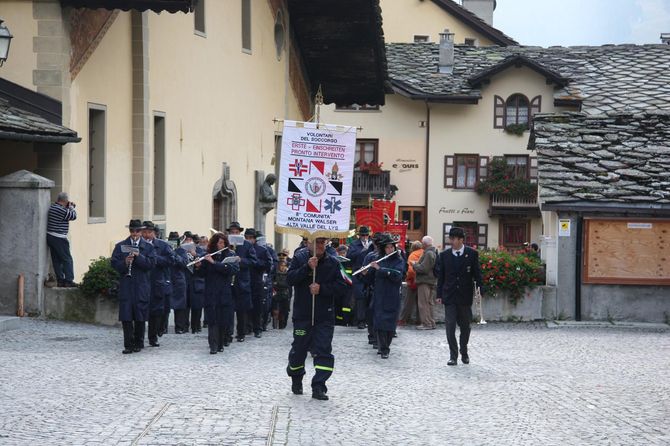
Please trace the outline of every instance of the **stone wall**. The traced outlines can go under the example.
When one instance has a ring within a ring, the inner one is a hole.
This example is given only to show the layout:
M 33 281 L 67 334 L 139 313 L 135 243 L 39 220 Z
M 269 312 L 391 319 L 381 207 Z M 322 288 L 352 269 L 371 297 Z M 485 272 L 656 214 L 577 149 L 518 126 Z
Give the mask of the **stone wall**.
M 45 316 L 50 319 L 89 323 L 112 326 L 116 326 L 120 325 L 118 318 L 118 299 L 105 296 L 99 296 L 95 298 L 90 298 L 83 295 L 79 289 L 73 288 L 45 288 Z

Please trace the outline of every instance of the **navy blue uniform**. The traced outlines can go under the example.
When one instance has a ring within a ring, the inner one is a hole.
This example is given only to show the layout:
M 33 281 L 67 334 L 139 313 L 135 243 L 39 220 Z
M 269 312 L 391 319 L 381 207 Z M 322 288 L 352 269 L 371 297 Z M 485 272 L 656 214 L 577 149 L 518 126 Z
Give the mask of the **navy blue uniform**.
M 366 320 L 366 311 L 369 305 L 365 291 L 365 286 L 360 274 L 352 277 L 353 286 L 352 293 L 355 301 L 356 313 L 356 322 L 360 324 L 364 323 Z M 371 242 L 366 249 L 360 239 L 357 239 L 350 244 L 346 257 L 351 260 L 350 265 L 352 272 L 358 270 L 365 264 L 364 262 L 366 255 L 374 248 Z
M 172 272 L 172 280 L 173 290 L 170 299 L 170 307 L 174 310 L 175 326 L 175 332 L 180 333 L 187 332 L 189 327 L 188 308 L 188 293 L 191 271 L 186 265 L 190 262 L 187 252 L 183 248 L 179 247 L 174 250 L 174 262 Z
M 236 255 L 228 250 L 213 256 L 214 263 L 203 260 L 201 268 L 205 277 L 205 320 L 208 325 L 208 339 L 211 352 L 223 351 L 224 342 L 232 332 L 232 328 L 234 320 L 234 305 L 232 287 L 233 276 L 239 272 L 239 263 L 223 263 L 224 258 Z
M 139 254 L 134 260 L 132 266 L 132 276 L 128 276 L 128 267 L 125 262 L 127 254 L 121 251 L 121 246 L 133 246 L 130 237 L 116 244 L 111 257 L 111 265 L 120 274 L 119 287 L 119 319 L 122 323 L 124 334 L 124 346 L 125 350 L 142 349 L 144 344 L 145 321 L 149 320 L 149 307 L 151 291 L 150 273 L 156 264 L 152 246 L 143 240 L 138 241 Z
M 154 239 L 149 243 L 153 244 L 156 261 L 156 266 L 151 272 L 151 290 L 150 313 L 148 328 L 148 335 L 149 341 L 152 345 L 157 343 L 157 337 L 167 332 L 167 319 L 169 315 L 170 307 L 170 298 L 172 293 L 171 272 L 174 261 L 172 249 L 168 243 L 159 239 Z
M 367 322 L 368 338 L 369 343 L 373 345 L 377 343 L 377 339 L 375 331 L 373 314 L 372 307 L 373 309 L 374 289 L 374 281 L 372 280 L 372 276 L 359 274 L 358 275 L 364 286 L 365 301 L 357 301 L 357 309 L 358 307 L 358 303 L 364 303 L 365 317 L 365 321 Z M 370 248 L 364 258 L 363 263 L 364 266 L 369 264 L 379 258 L 377 251 L 372 248 Z
M 344 294 L 347 290 L 348 286 L 341 274 L 339 262 L 336 258 L 326 253 L 319 259 L 316 269 L 316 281 L 320 286 L 320 293 L 313 298 L 309 288 L 313 280 L 313 271 L 307 263 L 311 255 L 308 249 L 303 249 L 296 252 L 288 271 L 287 278 L 288 285 L 294 287 L 295 295 L 294 299 L 293 312 L 294 339 L 289 353 L 287 372 L 290 377 L 302 377 L 305 373 L 305 359 L 309 350 L 314 356 L 315 374 L 312 381 L 312 388 L 327 391 L 326 382 L 332 373 L 334 365 L 334 357 L 332 353 L 332 340 L 334 329 L 334 300 L 336 296 Z M 314 323 L 312 326 L 312 307 L 314 301 Z
M 470 323 L 472 319 L 472 307 L 475 282 L 483 292 L 481 271 L 477 251 L 465 245 L 462 255 L 456 256 L 451 248 L 447 249 L 440 253 L 435 265 L 434 272 L 438 280 L 436 294 L 445 306 L 445 320 L 447 336 L 450 350 L 450 359 L 457 360 L 459 348 L 455 335 L 456 324 L 460 329 L 460 349 L 462 356 L 468 357 L 467 346 L 470 334 Z
M 203 275 L 200 271 L 201 264 L 194 264 L 194 271 L 190 278 L 189 287 L 189 305 L 191 309 L 191 313 L 190 322 L 192 333 L 200 332 L 202 327 L 201 322 L 204 303 L 205 280 Z M 196 246 L 196 257 L 201 257 L 206 254 L 206 250 L 200 246 Z
M 378 263 L 381 269 L 377 270 L 370 268 L 367 275 L 370 281 L 374 283 L 374 293 L 372 302 L 373 310 L 373 322 L 377 338 L 380 354 L 388 354 L 390 345 L 395 331 L 401 305 L 401 286 L 405 263 L 401 256 L 397 254 Z
M 278 257 L 274 249 L 270 246 L 266 246 L 267 251 L 272 263 L 269 273 L 267 275 L 265 283 L 265 297 L 261 325 L 262 330 L 266 331 L 269 322 L 271 310 L 273 306 L 273 284 L 275 276 L 277 272 L 278 261 Z
M 252 309 L 251 269 L 255 266 L 257 262 L 256 253 L 251 243 L 245 240 L 244 244 L 235 247 L 235 254 L 240 257 L 240 270 L 235 276 L 233 288 L 234 305 L 237 318 L 237 340 L 244 340 L 246 332 L 246 313 Z
M 256 264 L 250 270 L 251 287 L 252 303 L 252 307 L 248 314 L 251 328 L 256 336 L 259 336 L 261 332 L 261 323 L 263 311 L 265 307 L 265 302 L 267 290 L 265 282 L 266 278 L 272 267 L 272 259 L 267 249 L 257 243 L 253 243 L 252 248 L 256 255 Z

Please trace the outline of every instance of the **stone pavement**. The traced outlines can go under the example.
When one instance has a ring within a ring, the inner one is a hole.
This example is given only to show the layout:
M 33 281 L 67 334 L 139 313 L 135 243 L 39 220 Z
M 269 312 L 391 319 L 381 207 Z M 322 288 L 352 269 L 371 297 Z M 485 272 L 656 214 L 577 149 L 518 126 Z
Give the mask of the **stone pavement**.
M 547 329 L 544 324 L 492 324 L 474 327 L 471 342 L 471 365 L 446 366 L 448 354 L 443 330 L 421 332 L 401 327 L 388 360 L 382 360 L 368 347 L 363 330 L 337 327 L 334 341 L 335 371 L 328 384 L 331 401 L 322 402 L 290 394 L 290 381 L 284 373 L 291 336 L 288 330 L 271 330 L 262 338 L 234 344 L 222 354 L 209 355 L 205 335 L 163 335 L 161 347 L 123 356 L 121 329 L 23 319 L 20 328 L 0 334 L 0 445 L 68 445 L 91 444 L 189 445 L 212 444 L 235 445 L 442 445 L 499 445 L 670 444 L 670 336 L 669 332 L 593 328 Z M 314 371 L 308 365 L 308 378 Z

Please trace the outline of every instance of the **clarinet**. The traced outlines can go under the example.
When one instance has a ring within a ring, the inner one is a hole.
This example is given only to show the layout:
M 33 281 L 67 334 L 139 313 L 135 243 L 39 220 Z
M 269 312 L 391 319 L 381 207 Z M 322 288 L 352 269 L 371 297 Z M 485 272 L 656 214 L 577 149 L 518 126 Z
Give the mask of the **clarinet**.
M 194 256 L 189 252 L 187 252 L 187 259 L 190 264 L 194 259 Z M 195 273 L 194 272 L 194 265 L 187 265 L 187 267 L 191 274 Z
M 132 266 L 134 258 L 135 257 L 133 257 L 128 265 L 128 270 L 126 276 L 127 277 L 132 277 Z

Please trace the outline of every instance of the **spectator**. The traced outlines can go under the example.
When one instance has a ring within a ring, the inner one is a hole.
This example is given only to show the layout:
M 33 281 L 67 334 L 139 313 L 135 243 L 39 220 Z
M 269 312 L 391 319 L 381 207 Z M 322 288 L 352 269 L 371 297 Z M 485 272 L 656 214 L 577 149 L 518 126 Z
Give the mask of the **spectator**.
M 413 241 L 410 248 L 410 253 L 407 264 L 408 264 L 408 269 L 406 277 L 407 289 L 406 297 L 398 325 L 405 325 L 419 320 L 419 318 L 413 319 L 417 305 L 417 294 L 416 273 L 412 265 L 413 262 L 417 262 L 424 253 L 422 241 Z
M 69 221 L 77 219 L 77 214 L 75 209 L 76 204 L 69 201 L 69 196 L 65 191 L 58 194 L 56 202 L 52 204 L 48 211 L 47 234 L 47 244 L 50 250 L 54 271 L 57 281 L 58 287 L 75 287 L 73 268 L 73 260 L 70 251 L 70 247 L 68 239 L 69 225 Z
M 422 240 L 424 251 L 418 262 L 414 262 L 412 265 L 416 273 L 416 279 L 418 300 L 419 314 L 422 324 L 416 329 L 427 330 L 436 329 L 435 321 L 433 315 L 433 298 L 437 281 L 433 271 L 437 256 L 437 251 L 433 244 L 433 239 L 429 236 L 425 236 Z

